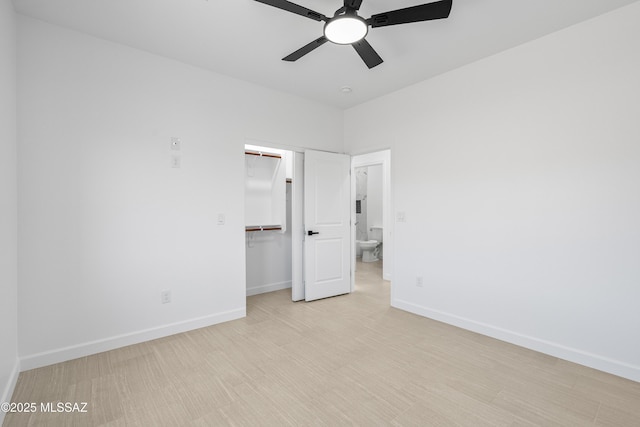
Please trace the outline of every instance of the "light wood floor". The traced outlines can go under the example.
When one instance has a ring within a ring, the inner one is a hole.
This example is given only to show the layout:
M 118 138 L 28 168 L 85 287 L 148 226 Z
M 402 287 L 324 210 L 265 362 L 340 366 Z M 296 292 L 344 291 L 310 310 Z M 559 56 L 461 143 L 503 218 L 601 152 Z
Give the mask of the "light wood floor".
M 391 308 L 389 304 L 389 283 L 381 281 L 379 264 L 359 264 L 357 291 L 353 294 L 309 303 L 291 303 L 289 290 L 249 297 L 247 318 L 22 373 L 12 401 L 19 402 L 88 402 L 88 414 L 7 414 L 3 426 L 127 426 L 306 425 L 329 426 L 347 425 L 492 426 L 585 426 L 589 425 L 640 426 L 640 382 L 639 384 Z

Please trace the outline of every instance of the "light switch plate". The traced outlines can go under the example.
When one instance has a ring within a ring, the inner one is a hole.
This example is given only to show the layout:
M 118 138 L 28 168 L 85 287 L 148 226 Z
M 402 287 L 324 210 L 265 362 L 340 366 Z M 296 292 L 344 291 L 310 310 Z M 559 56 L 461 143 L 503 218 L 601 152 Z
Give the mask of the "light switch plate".
M 170 142 L 170 146 L 171 150 L 176 151 L 180 151 L 181 149 L 181 142 L 180 138 L 174 137 L 172 137 Z
M 174 168 L 180 168 L 181 166 L 181 157 L 178 155 L 172 155 L 171 158 L 171 167 Z

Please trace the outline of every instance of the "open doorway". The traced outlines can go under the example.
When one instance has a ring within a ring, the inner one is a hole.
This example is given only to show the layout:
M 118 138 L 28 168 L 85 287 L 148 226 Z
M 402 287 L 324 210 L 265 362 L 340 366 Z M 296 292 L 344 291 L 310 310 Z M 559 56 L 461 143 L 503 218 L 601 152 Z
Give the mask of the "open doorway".
M 356 280 L 366 280 L 367 282 L 392 281 L 393 265 L 393 239 L 391 215 L 392 210 L 391 201 L 391 155 L 390 150 L 380 151 L 352 157 L 352 222 L 353 226 L 352 231 L 352 256 L 354 269 L 352 289 L 356 289 Z
M 246 282 L 247 296 L 287 289 L 292 289 L 292 300 L 296 301 L 305 298 L 299 295 L 302 281 L 302 194 L 301 163 L 303 156 L 300 149 L 267 145 L 257 141 L 248 141 L 245 145 L 245 215 L 246 240 L 245 244 L 246 266 Z

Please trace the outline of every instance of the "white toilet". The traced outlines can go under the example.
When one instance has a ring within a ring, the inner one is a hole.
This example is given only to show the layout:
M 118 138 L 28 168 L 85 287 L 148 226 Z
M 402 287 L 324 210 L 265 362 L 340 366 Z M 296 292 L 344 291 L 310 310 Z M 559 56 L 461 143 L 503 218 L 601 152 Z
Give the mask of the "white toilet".
M 378 260 L 378 256 L 380 252 L 380 247 L 382 239 L 382 227 L 374 227 L 369 228 L 369 234 L 370 240 L 362 241 L 356 241 L 357 245 L 357 253 L 360 254 L 360 250 L 362 253 L 362 262 L 374 262 Z
M 362 252 L 362 262 L 374 262 L 378 260 L 377 256 L 374 253 L 379 243 L 378 241 L 374 240 L 369 240 L 365 241 L 357 241 Z

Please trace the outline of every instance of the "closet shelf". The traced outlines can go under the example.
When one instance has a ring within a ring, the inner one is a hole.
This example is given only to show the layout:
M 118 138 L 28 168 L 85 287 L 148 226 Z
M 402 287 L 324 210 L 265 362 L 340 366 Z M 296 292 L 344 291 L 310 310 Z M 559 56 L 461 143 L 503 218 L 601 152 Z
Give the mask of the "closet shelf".
M 277 154 L 264 152 L 256 151 L 245 151 L 245 155 L 252 155 L 262 157 L 269 157 L 281 159 L 281 155 Z
M 277 225 L 265 225 L 263 226 L 246 226 L 246 232 L 269 231 L 277 231 L 282 230 L 282 227 Z

